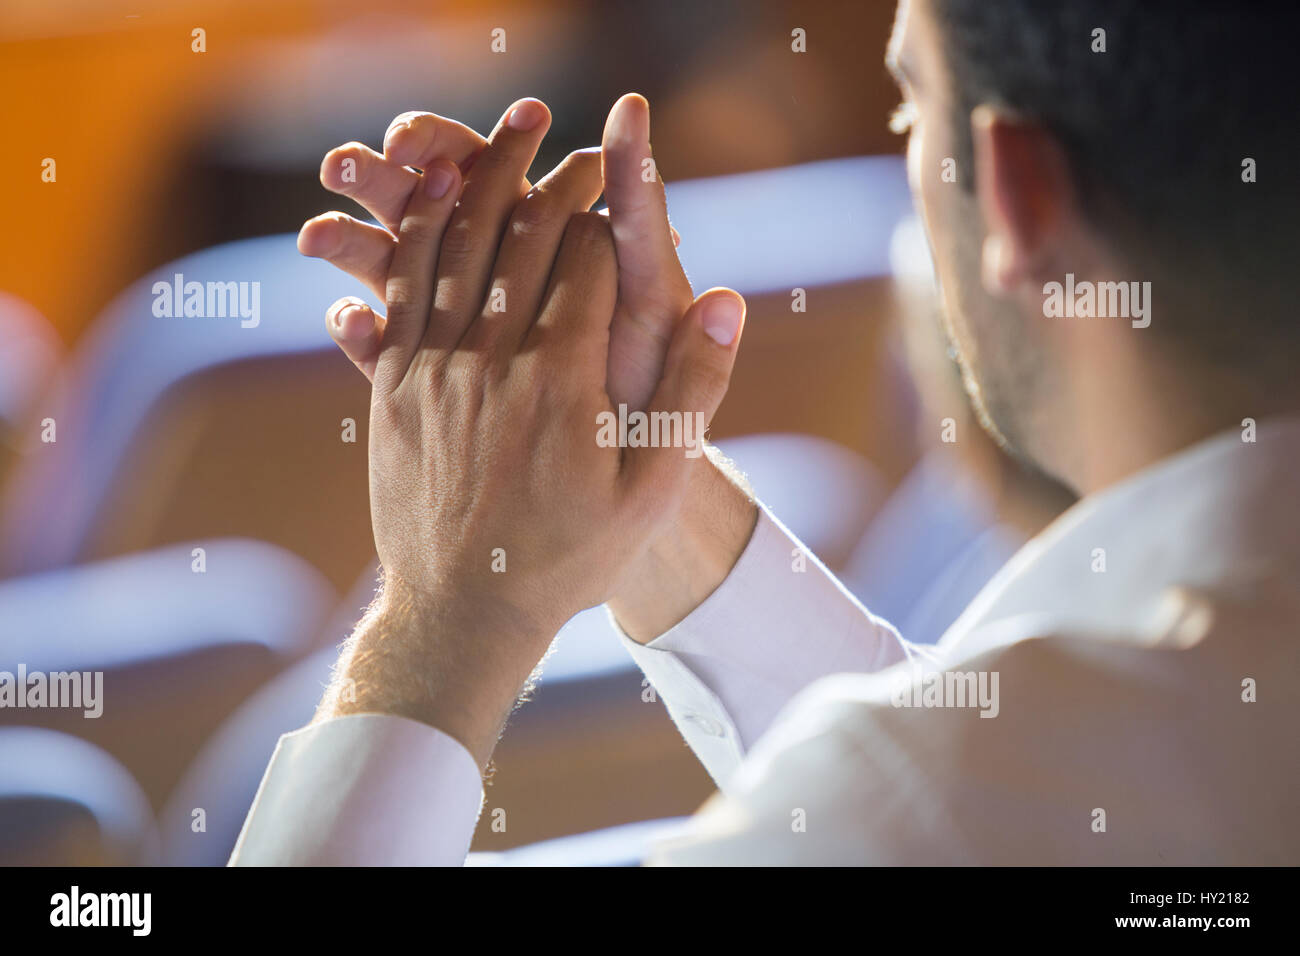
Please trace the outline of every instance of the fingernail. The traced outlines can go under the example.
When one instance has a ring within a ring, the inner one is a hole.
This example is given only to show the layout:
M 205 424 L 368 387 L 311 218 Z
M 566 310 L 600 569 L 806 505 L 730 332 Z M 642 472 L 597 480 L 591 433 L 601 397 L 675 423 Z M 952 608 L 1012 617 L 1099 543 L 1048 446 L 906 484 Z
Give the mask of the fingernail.
M 527 99 L 513 108 L 507 121 L 507 125 L 511 128 L 518 131 L 527 131 L 536 127 L 543 117 L 543 111 L 539 103 Z
M 347 305 L 338 312 L 335 318 L 335 322 L 341 338 L 347 340 L 361 339 L 368 335 L 372 326 L 367 309 L 360 305 L 354 303 Z
M 410 124 L 406 121 L 394 122 L 386 132 L 383 143 L 386 154 L 390 149 L 393 141 L 399 133 L 403 132 L 409 128 Z
M 425 188 L 427 196 L 431 199 L 438 200 L 445 196 L 452 183 L 454 177 L 450 170 L 441 166 L 433 166 L 425 170 Z
M 735 339 L 740 327 L 743 315 L 743 307 L 740 301 L 730 295 L 721 295 L 714 298 L 706 305 L 702 319 L 703 330 L 720 346 L 729 346 Z

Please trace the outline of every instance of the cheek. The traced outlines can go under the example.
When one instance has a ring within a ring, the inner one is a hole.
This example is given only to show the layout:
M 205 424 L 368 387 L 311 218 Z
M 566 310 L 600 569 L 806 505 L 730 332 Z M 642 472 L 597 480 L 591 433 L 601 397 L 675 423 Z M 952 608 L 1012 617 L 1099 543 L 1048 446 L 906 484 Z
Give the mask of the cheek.
M 971 306 L 972 282 L 978 280 L 968 273 L 977 266 L 965 241 L 963 230 L 971 227 L 970 204 L 962 202 L 960 187 L 957 183 L 944 181 L 942 173 L 948 145 L 941 137 L 924 135 L 923 128 L 919 126 L 914 129 L 908 144 L 906 161 L 909 184 L 917 210 L 925 226 L 934 260 L 947 332 L 969 359 L 973 353 L 970 330 L 967 326 L 965 312 Z
M 908 142 L 907 165 L 909 182 L 918 210 L 928 222 L 945 222 L 945 194 L 954 188 L 955 184 L 943 181 L 942 172 L 945 160 L 944 144 L 939 137 L 932 133 L 928 135 L 919 124 Z
M 943 183 L 939 174 L 942 158 L 935 151 L 935 137 L 926 135 L 923 127 L 918 123 L 909 136 L 906 157 L 906 167 L 908 182 L 914 205 L 932 240 L 936 237 L 936 230 L 942 231 L 948 227 L 943 191 L 952 185 Z
M 934 177 L 926 174 L 931 168 L 931 160 L 927 140 L 920 127 L 914 129 L 909 137 L 906 158 L 906 169 L 909 186 L 917 211 L 926 222 L 931 221 L 934 208 Z
M 951 266 L 950 242 L 951 232 L 950 213 L 946 206 L 945 191 L 952 188 L 952 184 L 943 183 L 939 174 L 941 158 L 933 154 L 933 137 L 927 139 L 921 127 L 917 126 L 910 135 L 907 148 L 906 163 L 908 181 L 914 205 L 924 225 L 942 286 Z

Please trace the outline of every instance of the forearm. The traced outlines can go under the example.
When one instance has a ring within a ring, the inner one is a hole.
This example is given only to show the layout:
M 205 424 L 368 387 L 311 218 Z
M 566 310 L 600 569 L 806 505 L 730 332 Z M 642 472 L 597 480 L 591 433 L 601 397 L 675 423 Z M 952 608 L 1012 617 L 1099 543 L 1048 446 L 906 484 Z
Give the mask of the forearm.
M 625 575 L 623 584 L 607 604 L 625 633 L 634 640 L 646 644 L 684 619 L 723 583 L 748 543 L 757 521 L 758 509 L 744 479 L 712 445 L 707 447 L 707 456 L 694 460 L 686 500 L 666 531 L 653 542 L 642 559 Z

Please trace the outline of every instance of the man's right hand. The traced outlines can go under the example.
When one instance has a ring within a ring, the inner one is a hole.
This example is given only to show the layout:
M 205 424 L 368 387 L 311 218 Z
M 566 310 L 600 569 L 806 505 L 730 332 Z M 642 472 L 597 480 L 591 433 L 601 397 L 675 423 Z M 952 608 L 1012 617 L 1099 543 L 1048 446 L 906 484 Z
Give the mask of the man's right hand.
M 664 190 L 650 151 L 648 106 L 642 97 L 630 93 L 615 104 L 606 123 L 602 148 L 602 173 L 619 268 L 618 302 L 610 328 L 607 389 L 612 402 L 643 410 L 659 381 L 675 326 L 692 304 L 692 291 L 675 252 L 675 235 L 668 221 Z M 322 165 L 321 180 L 327 188 L 360 202 L 384 227 L 368 224 L 341 213 L 331 213 L 306 222 L 299 237 L 300 252 L 327 260 L 357 278 L 382 297 L 402 211 L 420 176 L 411 167 L 423 168 L 438 159 L 450 160 L 466 172 L 487 142 L 469 127 L 430 113 L 406 113 L 390 124 L 382 155 L 354 142 L 329 152 Z M 710 456 L 693 459 L 689 491 L 680 513 L 671 517 L 668 529 L 650 548 L 639 571 L 609 605 L 630 637 L 646 643 L 684 618 L 722 582 L 748 541 L 757 513 L 747 493 Z M 370 310 L 345 310 L 351 319 L 344 327 L 327 320 L 329 333 L 358 368 L 372 379 L 385 330 Z M 523 197 L 530 185 L 521 179 L 518 196 Z

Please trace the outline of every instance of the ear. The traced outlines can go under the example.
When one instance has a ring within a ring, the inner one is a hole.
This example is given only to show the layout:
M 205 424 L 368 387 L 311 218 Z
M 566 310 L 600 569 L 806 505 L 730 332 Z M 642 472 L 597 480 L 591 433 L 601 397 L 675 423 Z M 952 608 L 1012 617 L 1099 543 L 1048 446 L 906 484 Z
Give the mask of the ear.
M 1023 120 L 1006 111 L 981 104 L 971 115 L 977 198 L 987 230 L 983 250 L 982 273 L 985 290 L 997 297 L 1007 297 L 1029 282 L 1039 283 L 1053 273 L 1063 254 L 1062 243 L 1069 240 L 1077 210 L 1075 182 L 1063 149 L 1054 137 L 1041 126 Z

